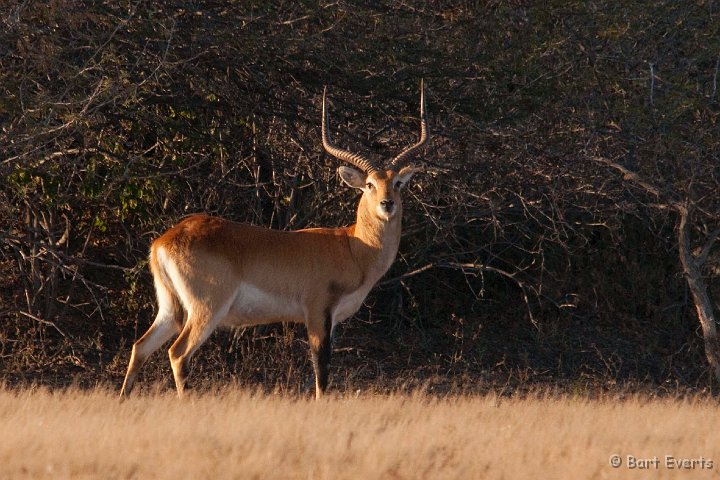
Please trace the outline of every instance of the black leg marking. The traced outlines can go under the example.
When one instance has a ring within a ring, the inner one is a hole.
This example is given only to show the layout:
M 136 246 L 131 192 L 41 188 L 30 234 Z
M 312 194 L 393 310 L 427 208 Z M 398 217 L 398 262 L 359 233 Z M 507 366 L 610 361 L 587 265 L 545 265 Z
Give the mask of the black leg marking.
M 331 312 L 328 309 L 325 313 L 324 330 L 324 335 L 318 347 L 312 349 L 312 359 L 318 387 L 323 392 L 327 389 L 329 370 L 329 366 L 332 350 L 332 340 L 331 336 L 332 318 Z

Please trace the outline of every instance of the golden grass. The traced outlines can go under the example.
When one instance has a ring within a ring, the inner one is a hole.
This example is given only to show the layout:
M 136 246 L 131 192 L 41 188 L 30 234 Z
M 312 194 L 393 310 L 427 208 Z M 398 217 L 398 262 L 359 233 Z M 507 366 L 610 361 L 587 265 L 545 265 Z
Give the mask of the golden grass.
M 720 471 L 720 425 L 717 402 L 709 399 L 677 400 L 655 400 L 639 397 L 623 400 L 590 400 L 562 397 L 507 399 L 494 396 L 437 398 L 422 395 L 358 396 L 334 396 L 318 402 L 305 398 L 250 393 L 237 389 L 194 395 L 180 401 L 172 393 L 135 396 L 120 404 L 115 393 L 102 390 L 52 392 L 44 389 L 20 390 L 0 389 L 0 478 L 317 478 L 322 479 L 365 478 L 710 478 Z M 666 468 L 664 456 L 707 460 L 704 469 L 697 465 L 690 472 Z M 659 465 L 648 470 L 629 469 L 626 465 L 628 455 L 659 460 Z M 611 454 L 621 454 L 624 465 L 616 470 L 608 464 Z

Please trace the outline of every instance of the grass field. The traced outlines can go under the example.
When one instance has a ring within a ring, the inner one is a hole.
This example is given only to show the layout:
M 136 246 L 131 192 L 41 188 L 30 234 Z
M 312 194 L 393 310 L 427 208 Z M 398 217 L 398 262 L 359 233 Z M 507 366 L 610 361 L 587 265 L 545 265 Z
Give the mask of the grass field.
M 305 397 L 260 394 L 229 388 L 218 392 L 191 395 L 180 402 L 172 393 L 138 395 L 119 403 L 115 392 L 103 390 L 48 391 L 44 389 L 0 390 L 0 478 L 409 478 L 717 478 L 720 465 L 720 427 L 717 401 L 700 397 L 688 400 L 656 399 L 640 396 L 588 400 L 583 398 L 536 395 L 521 399 L 491 395 L 436 398 L 424 394 L 377 396 L 332 396 L 317 402 Z M 610 466 L 611 455 L 619 455 L 623 463 L 618 469 Z M 631 469 L 633 457 L 644 467 Z

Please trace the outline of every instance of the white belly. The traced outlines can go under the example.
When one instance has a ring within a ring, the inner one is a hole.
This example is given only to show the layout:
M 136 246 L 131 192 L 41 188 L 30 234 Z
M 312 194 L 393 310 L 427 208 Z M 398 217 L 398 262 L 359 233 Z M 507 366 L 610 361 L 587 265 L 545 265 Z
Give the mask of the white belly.
M 298 302 L 278 294 L 260 289 L 248 283 L 241 283 L 237 289 L 230 309 L 223 325 L 241 325 L 245 326 L 278 322 L 300 322 L 304 320 L 303 308 Z
M 248 283 L 242 283 L 237 289 L 228 314 L 222 324 L 226 326 L 247 326 L 279 322 L 304 322 L 305 310 L 300 302 L 278 294 L 260 289 Z M 332 312 L 332 327 L 345 320 L 358 311 L 366 297 L 372 285 L 364 286 L 349 294 L 342 296 Z

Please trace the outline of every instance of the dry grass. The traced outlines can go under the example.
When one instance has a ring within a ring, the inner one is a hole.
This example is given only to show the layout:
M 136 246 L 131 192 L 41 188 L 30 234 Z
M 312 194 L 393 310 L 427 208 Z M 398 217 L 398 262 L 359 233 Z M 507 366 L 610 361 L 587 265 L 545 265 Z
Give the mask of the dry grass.
M 121 404 L 112 391 L 1 390 L 0 395 L 0 423 L 4 434 L 0 443 L 0 478 L 450 478 L 708 478 L 718 473 L 720 457 L 720 422 L 717 415 L 717 402 L 711 399 L 661 400 L 644 398 L 591 400 L 579 398 L 538 397 L 526 399 L 507 399 L 494 396 L 437 398 L 420 395 L 333 397 L 317 402 L 306 398 L 259 394 L 233 389 L 211 394 L 194 395 L 181 402 L 170 393 L 136 396 Z M 609 467 L 609 456 L 613 454 L 660 459 L 660 466 L 645 470 Z M 712 460 L 712 468 L 678 471 L 664 466 L 664 455 Z

